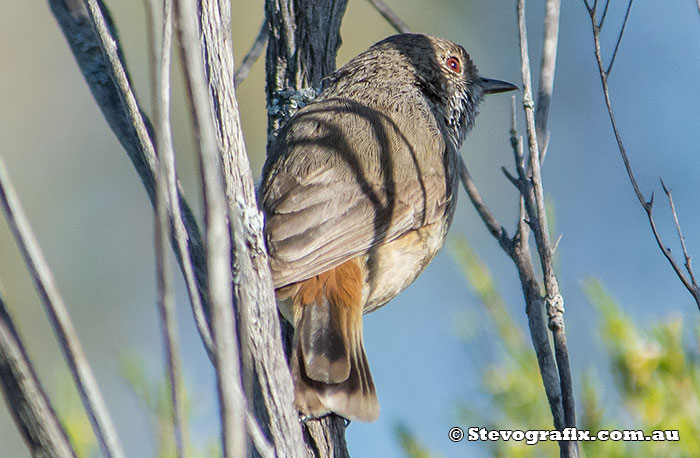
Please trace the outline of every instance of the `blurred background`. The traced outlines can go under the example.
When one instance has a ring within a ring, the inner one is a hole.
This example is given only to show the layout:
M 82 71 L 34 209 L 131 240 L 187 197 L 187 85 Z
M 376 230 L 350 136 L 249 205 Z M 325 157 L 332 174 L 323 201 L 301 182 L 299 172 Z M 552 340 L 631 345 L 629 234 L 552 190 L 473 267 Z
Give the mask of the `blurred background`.
M 155 301 L 152 209 L 135 171 L 97 108 L 46 2 L 11 2 L 0 17 L 0 150 L 88 354 L 129 457 L 163 456 L 163 428 L 156 398 L 162 390 L 163 354 Z M 543 174 L 554 240 L 561 234 L 557 264 L 566 310 L 566 329 L 581 421 L 590 420 L 586 395 L 592 389 L 598 400 L 600 427 L 632 428 L 654 424 L 664 428 L 682 428 L 654 411 L 653 421 L 639 420 L 626 392 L 661 379 L 656 369 L 671 339 L 676 353 L 688 359 L 689 385 L 669 389 L 682 375 L 671 375 L 659 396 L 663 405 L 698 405 L 697 339 L 698 309 L 660 252 L 626 176 L 607 117 L 594 56 L 590 20 L 582 2 L 562 2 L 559 53 L 549 127 L 551 137 Z M 346 435 L 352 456 L 401 456 L 426 449 L 439 456 L 482 456 L 499 453 L 491 444 L 448 441 L 449 427 L 491 426 L 551 429 L 540 379 L 512 363 L 531 357 L 529 333 L 510 347 L 501 343 L 526 328 L 524 302 L 515 268 L 484 227 L 463 193 L 447 245 L 417 282 L 387 306 L 365 318 L 365 343 L 383 413 L 376 424 L 351 423 Z M 641 188 L 647 197 L 655 190 L 657 226 L 680 263 L 684 260 L 658 177 L 672 188 L 690 254 L 700 255 L 700 109 L 700 14 L 693 0 L 678 2 L 641 2 L 634 6 L 609 83 L 619 126 Z M 521 83 L 514 1 L 387 1 L 415 31 L 442 36 L 463 44 L 484 76 Z M 0 288 L 45 386 L 87 456 L 98 456 L 54 337 L 4 218 L 0 218 Z M 513 170 L 509 137 L 511 96 L 497 95 L 486 98 L 475 128 L 461 149 L 480 190 L 500 221 L 512 233 L 517 217 L 517 193 L 500 172 L 501 165 Z M 178 271 L 178 309 L 192 441 L 200 456 L 209 456 L 219 434 L 214 375 L 194 327 Z M 140 0 L 107 1 L 117 25 L 136 92 L 148 113 L 150 104 L 144 6 Z M 260 175 L 265 149 L 264 59 L 260 59 L 237 91 L 246 142 L 255 177 Z M 393 31 L 365 0 L 351 0 L 344 21 L 338 66 Z M 200 209 L 196 165 L 179 70 L 175 71 L 173 119 L 179 173 L 190 202 Z M 263 2 L 250 0 L 233 4 L 233 34 L 236 63 L 249 50 L 263 18 Z M 2 399 L 0 403 L 0 440 L 3 457 L 29 457 Z M 530 53 L 535 79 L 540 58 L 544 2 L 528 2 Z M 603 53 L 609 60 L 627 2 L 611 2 L 603 38 Z M 493 303 L 515 320 L 505 328 L 494 325 Z M 543 415 L 516 419 L 521 404 L 544 407 Z M 650 362 L 656 361 L 644 380 L 630 370 Z M 524 134 L 522 110 L 518 110 L 520 132 Z

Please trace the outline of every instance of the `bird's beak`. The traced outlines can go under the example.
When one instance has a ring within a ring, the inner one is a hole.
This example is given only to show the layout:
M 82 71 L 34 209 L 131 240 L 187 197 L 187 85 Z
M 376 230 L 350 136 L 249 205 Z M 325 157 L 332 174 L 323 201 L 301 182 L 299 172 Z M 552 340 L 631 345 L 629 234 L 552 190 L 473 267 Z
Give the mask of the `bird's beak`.
M 485 78 L 481 77 L 479 82 L 482 89 L 485 94 L 499 93 L 511 91 L 520 89 L 515 85 L 508 82 L 492 79 Z

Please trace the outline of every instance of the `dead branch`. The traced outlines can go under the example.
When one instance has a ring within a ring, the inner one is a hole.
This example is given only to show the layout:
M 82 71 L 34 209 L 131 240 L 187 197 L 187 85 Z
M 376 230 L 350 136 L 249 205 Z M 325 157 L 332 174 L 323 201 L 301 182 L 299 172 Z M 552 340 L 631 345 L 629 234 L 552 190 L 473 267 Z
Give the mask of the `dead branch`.
M 111 418 L 65 304 L 58 290 L 52 273 L 36 239 L 5 169 L 4 163 L 0 158 L 0 204 L 3 208 L 7 221 L 29 270 L 61 349 L 79 393 L 97 439 L 100 444 L 103 454 L 109 458 L 123 458 L 124 454 Z
M 24 440 L 31 452 L 33 457 L 44 458 L 58 457 L 65 458 L 75 458 L 76 454 L 69 441 L 66 433 L 57 417 L 48 397 L 41 385 L 26 350 L 9 314 L 1 295 L 0 296 L 0 383 L 7 405 Z
M 600 48 L 600 35 L 604 17 L 598 22 L 596 14 L 596 5 L 590 6 L 589 2 L 583 0 L 590 17 L 593 35 L 596 61 L 598 66 L 605 101 L 609 116 L 620 154 L 624 164 L 628 177 L 638 201 L 646 213 L 651 229 L 658 246 L 681 282 L 690 293 L 700 310 L 700 287 L 696 281 L 692 267 L 689 261 L 690 257 L 687 252 L 678 221 L 674 205 L 671 199 L 670 192 L 665 193 L 669 199 L 684 255 L 686 259 L 685 272 L 674 258 L 670 250 L 663 241 L 657 229 L 653 214 L 654 195 L 647 201 L 642 194 L 633 171 L 616 122 L 609 93 L 608 80 L 613 63 L 621 42 L 624 30 L 628 20 L 633 0 L 629 1 L 623 24 L 618 35 L 614 52 L 609 66 L 605 69 Z

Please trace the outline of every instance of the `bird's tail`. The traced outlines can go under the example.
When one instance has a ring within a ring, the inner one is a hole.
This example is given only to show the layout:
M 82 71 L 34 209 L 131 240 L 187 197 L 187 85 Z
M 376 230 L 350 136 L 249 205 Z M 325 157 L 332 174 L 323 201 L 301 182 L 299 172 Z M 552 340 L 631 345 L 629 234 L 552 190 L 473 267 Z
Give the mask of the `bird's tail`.
M 304 281 L 300 286 L 293 298 L 295 319 L 295 335 L 292 359 L 292 373 L 295 385 L 295 405 L 303 415 L 318 417 L 332 412 L 351 420 L 374 421 L 379 417 L 379 405 L 363 344 L 362 325 L 363 304 L 362 299 L 362 274 L 357 260 L 351 260 L 333 269 Z

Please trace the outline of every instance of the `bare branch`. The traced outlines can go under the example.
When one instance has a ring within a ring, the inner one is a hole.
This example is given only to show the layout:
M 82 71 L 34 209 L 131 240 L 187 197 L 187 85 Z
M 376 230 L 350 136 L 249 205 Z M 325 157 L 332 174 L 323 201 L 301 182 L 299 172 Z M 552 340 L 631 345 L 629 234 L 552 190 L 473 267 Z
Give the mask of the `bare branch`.
M 610 2 L 610 0 L 606 0 L 605 6 L 598 26 L 601 30 L 603 28 L 606 16 L 607 16 L 608 9 Z
M 69 441 L 66 433 L 56 415 L 48 397 L 42 387 L 19 335 L 15 328 L 1 295 L 0 296 L 0 383 L 9 409 L 19 430 L 33 457 L 44 458 L 58 457 L 65 458 L 75 458 L 76 454 Z
M 676 211 L 675 206 L 670 189 L 666 187 L 665 183 L 661 179 L 661 184 L 663 189 L 667 196 L 672 213 L 684 256 L 686 269 L 690 277 L 693 286 L 696 288 L 698 287 L 694 274 L 692 267 L 691 261 L 691 257 L 688 252 L 686 246 L 685 242 L 685 238 L 683 237 Z
M 266 0 L 265 4 L 267 19 L 270 25 L 271 34 L 267 50 L 266 66 L 268 75 L 266 89 L 268 108 L 268 133 L 272 135 L 295 112 L 285 105 L 294 98 L 289 95 L 301 96 L 301 99 L 312 98 L 322 79 L 335 70 L 335 56 L 341 43 L 339 30 L 348 0 L 300 0 L 296 2 L 289 0 Z M 276 101 L 286 109 L 277 111 L 271 110 Z
M 176 11 L 179 27 L 183 69 L 186 78 L 194 132 L 197 132 L 203 198 L 205 205 L 207 264 L 209 275 L 208 289 L 211 306 L 211 319 L 221 422 L 223 457 L 228 458 L 244 458 L 247 454 L 244 399 L 242 395 L 239 351 L 232 299 L 231 249 L 227 218 L 228 213 L 219 157 L 219 149 L 214 121 L 210 107 L 208 86 L 199 40 L 198 13 L 194 0 L 176 0 Z
M 152 130 L 147 118 L 138 107 L 134 107 L 135 99 L 120 52 L 119 40 L 111 24 L 111 19 L 105 5 L 99 2 L 104 13 L 96 17 L 102 25 L 93 27 L 93 19 L 82 2 L 67 2 L 63 0 L 48 0 L 51 8 L 71 48 L 91 91 L 111 128 L 126 151 L 143 183 L 151 202 L 155 207 L 155 184 L 156 176 L 154 147 L 149 135 Z M 211 338 L 206 315 L 207 300 L 205 291 L 206 279 L 206 267 L 201 237 L 197 223 L 187 203 L 179 197 L 180 191 L 174 175 L 169 175 L 169 193 L 178 197 L 169 199 L 175 203 L 172 208 L 173 230 L 176 254 L 185 278 L 197 327 L 206 349 L 211 357 Z
M 143 151 L 150 170 L 155 170 L 155 153 L 149 134 L 147 126 L 130 85 L 130 82 L 122 61 L 116 40 L 112 36 L 112 30 L 111 19 L 106 19 L 101 8 L 101 1 L 95 0 L 85 0 L 85 4 L 100 47 L 111 68 L 112 75 L 120 91 L 119 95 L 122 99 L 128 118 L 128 124 L 134 128 L 141 151 Z
M 235 73 L 234 78 L 236 88 L 248 75 L 253 65 L 261 55 L 265 47 L 268 36 L 268 30 L 267 21 L 263 20 L 257 36 L 251 48 L 245 56 Z
M 314 451 L 315 456 L 321 457 L 338 458 L 350 458 L 345 438 L 345 419 L 336 415 L 328 415 L 319 419 L 305 422 L 305 426 L 311 446 Z
M 497 220 L 483 200 L 472 178 L 464 161 L 460 155 L 460 178 L 464 189 L 468 195 L 477 212 L 487 227 L 490 233 L 501 243 L 508 243 L 509 239 L 506 231 Z
M 182 408 L 183 404 L 181 358 L 178 341 L 177 322 L 169 261 L 168 242 L 171 236 L 168 215 L 169 200 L 168 185 L 169 168 L 174 161 L 174 155 L 170 125 L 170 71 L 172 36 L 172 0 L 163 0 L 163 23 L 160 52 L 158 50 L 155 30 L 157 25 L 155 10 L 155 0 L 146 0 L 145 4 L 148 18 L 147 25 L 149 38 L 152 104 L 154 112 L 158 157 L 156 184 L 156 193 L 154 242 L 156 258 L 158 304 L 166 357 L 166 365 L 169 381 L 173 425 L 177 458 L 184 458 L 186 454 L 185 446 L 188 442 L 186 422 L 183 422 Z M 156 62 L 158 53 L 161 58 Z
M 522 136 L 518 135 L 516 119 L 516 97 L 512 95 L 511 102 L 511 119 L 510 140 L 513 151 L 517 174 L 521 180 L 528 180 L 528 177 L 525 172 L 525 162 L 523 148 Z M 522 189 L 521 185 L 518 189 Z
M 553 255 L 557 250 L 560 242 L 562 238 L 563 234 L 560 234 L 554 244 L 552 251 Z
M 255 404 L 258 420 L 266 424 L 278 456 L 303 456 L 305 448 L 297 413 L 293 406 L 293 388 L 289 371 L 284 355 L 273 285 L 263 235 L 263 216 L 257 205 L 253 179 L 245 147 L 233 82 L 234 65 L 230 25 L 230 3 L 215 0 L 201 2 L 200 13 L 203 53 L 206 58 L 206 74 L 216 125 L 216 136 L 221 156 L 229 217 L 229 229 L 232 235 L 234 251 L 234 294 L 239 315 L 240 338 L 244 372 L 244 383 L 252 379 L 251 370 L 255 371 L 261 402 Z M 247 393 L 253 393 L 253 387 L 247 384 Z M 270 41 L 268 49 L 274 44 Z
M 600 48 L 600 31 L 596 25 L 595 11 L 591 11 L 590 15 L 592 23 L 594 38 L 595 54 L 603 87 L 604 97 L 615 136 L 621 155 L 626 170 L 634 191 L 640 204 L 646 209 L 648 205 L 640 190 L 633 172 L 631 166 L 629 159 L 623 144 L 621 136 L 618 130 L 610 100 L 607 82 L 607 74 L 603 68 L 603 63 Z
M 506 167 L 502 166 L 501 169 L 502 172 L 509 181 L 521 192 L 521 184 L 518 178 L 517 178 L 510 173 Z
M 387 21 L 399 33 L 410 33 L 411 31 L 409 27 L 383 0 L 368 0 Z
M 93 20 L 81 2 L 65 2 L 61 0 L 50 0 L 51 7 L 68 40 L 94 95 L 112 128 L 134 163 L 154 205 L 156 173 L 152 142 L 147 136 L 139 135 L 132 125 L 141 117 L 145 126 L 141 133 L 151 134 L 151 129 L 145 116 L 127 102 L 134 97 L 128 85 L 128 77 L 120 79 L 119 74 L 126 75 L 119 51 L 118 41 L 103 3 L 98 2 L 106 19 L 107 26 L 98 36 L 90 24 Z M 270 278 L 266 281 L 256 282 L 271 299 L 257 303 L 250 320 L 253 326 L 250 346 L 254 351 L 256 368 L 269 414 L 265 418 L 280 455 L 296 456 L 303 447 L 299 425 L 292 406 L 291 382 L 286 364 L 281 356 L 277 359 L 275 351 L 280 354 L 279 327 Z M 208 299 L 206 295 L 207 273 L 204 251 L 196 222 L 185 202 L 171 195 L 178 193 L 173 161 L 171 170 L 168 174 L 168 186 L 174 222 L 173 233 L 180 242 L 177 247 L 187 247 L 185 253 L 193 259 L 195 268 L 190 278 L 195 278 L 198 286 L 198 294 L 204 307 L 197 308 L 195 299 L 191 301 L 201 337 L 211 355 L 211 337 L 204 312 Z M 253 247 L 250 255 L 255 266 L 264 266 L 256 275 L 269 275 L 262 237 L 244 239 L 244 245 Z M 257 448 L 265 456 L 270 456 L 269 447 L 265 450 L 264 435 L 251 415 L 245 413 L 246 424 Z M 225 17 L 227 31 L 230 12 L 226 3 L 221 8 L 217 2 L 206 2 L 208 17 L 219 18 L 219 12 Z M 262 232 L 262 218 L 259 212 L 242 212 L 247 227 Z M 233 67 L 222 60 L 215 67 L 231 70 L 231 78 L 209 82 L 213 94 L 217 85 L 225 85 L 233 81 Z M 255 208 L 252 181 L 250 177 L 250 186 L 244 187 L 245 197 Z M 338 22 L 345 7 L 345 2 L 335 2 L 339 16 L 325 16 Z M 179 248 L 176 253 L 188 280 L 187 265 Z M 211 61 L 226 56 L 212 52 L 215 48 L 209 47 L 207 56 Z M 219 42 L 230 46 L 230 34 L 221 33 Z M 217 99 L 218 108 L 228 103 L 225 99 Z M 280 380 L 285 381 L 290 387 L 280 389 Z M 184 220 L 184 225 L 177 214 L 181 209 Z M 206 39 L 208 27 L 202 27 Z M 241 319 L 242 328 L 248 320 Z M 138 116 L 126 117 L 127 112 Z M 112 81 L 120 81 L 118 87 Z M 288 402 L 283 401 L 285 392 Z M 322 72 L 325 66 L 318 66 Z M 286 449 L 285 444 L 293 444 Z M 169 162 L 163 157 L 163 163 Z
M 492 235 L 498 240 L 500 245 L 513 261 L 517 269 L 526 303 L 526 312 L 532 340 L 553 418 L 555 427 L 563 429 L 565 422 L 561 399 L 561 390 L 554 358 L 551 350 L 543 313 L 544 308 L 539 285 L 536 279 L 532 264 L 528 240 L 529 229 L 526 220 L 526 214 L 523 193 L 520 197 L 520 209 L 516 234 L 513 239 L 509 239 L 506 232 L 495 219 L 481 197 L 466 167 L 462 162 L 461 173 L 462 183 L 473 204 Z M 522 154 L 522 142 L 515 129 L 515 122 L 513 122 L 511 137 L 518 167 L 524 177 L 524 170 Z
M 681 268 L 673 257 L 670 251 L 663 242 L 661 237 L 657 230 L 653 215 L 653 192 L 651 199 L 647 202 L 641 192 L 632 169 L 631 165 L 615 120 L 611 103 L 607 81 L 608 74 L 604 69 L 603 61 L 600 49 L 600 30 L 597 24 L 595 10 L 589 9 L 589 13 L 594 40 L 595 54 L 601 80 L 604 97 L 609 116 L 620 154 L 626 169 L 629 179 L 638 201 L 647 215 L 648 220 L 658 246 L 680 280 L 693 297 L 699 309 L 700 307 L 700 289 L 692 279 L 688 279 Z M 627 16 L 628 15 L 632 0 L 628 6 Z M 622 33 L 618 38 L 618 46 L 620 40 Z
M 687 279 L 680 266 L 673 257 L 671 251 L 664 243 L 658 231 L 654 220 L 652 216 L 653 200 L 653 195 L 648 205 L 647 214 L 649 222 L 657 244 L 676 274 L 688 291 L 689 291 L 700 308 L 700 289 L 693 287 L 692 283 Z
M 606 74 L 606 78 L 609 77 L 611 71 L 617 55 L 619 48 L 628 20 L 631 8 L 634 0 L 630 0 L 626 11 L 623 23 L 620 30 L 611 60 L 605 72 Z M 603 19 L 601 19 L 601 28 L 604 19 L 603 15 Z M 604 16 L 607 10 L 607 4 L 605 12 L 604 10 Z
M 531 183 L 534 200 L 534 208 L 529 202 L 528 195 L 524 199 L 528 215 L 532 224 L 543 274 L 546 294 L 546 303 L 550 329 L 553 335 L 555 353 L 561 390 L 561 400 L 564 416 L 564 427 L 576 427 L 575 404 L 570 366 L 563 319 L 563 300 L 554 270 L 553 255 L 548 230 L 540 166 L 540 161 L 532 97 L 530 69 L 528 50 L 524 0 L 518 0 L 517 6 L 521 57 L 521 69 L 523 85 L 523 102 L 525 113 L 530 159 L 529 164 L 532 174 Z M 560 452 L 563 457 L 578 457 L 578 445 L 576 441 L 561 441 Z M 559 26 L 553 26 L 548 29 L 551 34 L 555 34 Z M 544 37 L 546 42 L 551 37 Z M 557 14 L 555 20 L 559 20 Z
M 124 455 L 109 413 L 74 327 L 66 306 L 57 288 L 51 271 L 43 255 L 7 174 L 4 163 L 0 158 L 0 198 L 8 223 L 23 256 L 43 303 L 53 329 L 80 394 L 92 426 L 104 454 L 109 458 L 122 458 Z

